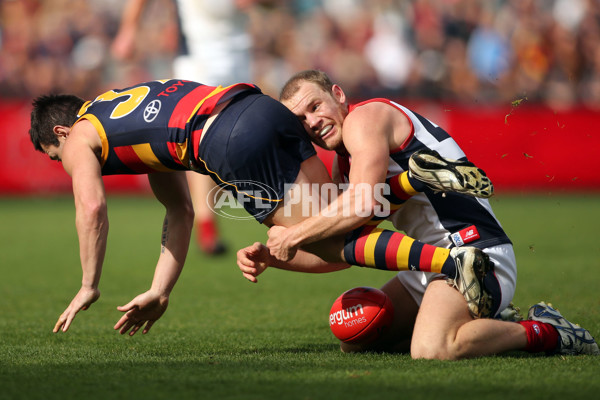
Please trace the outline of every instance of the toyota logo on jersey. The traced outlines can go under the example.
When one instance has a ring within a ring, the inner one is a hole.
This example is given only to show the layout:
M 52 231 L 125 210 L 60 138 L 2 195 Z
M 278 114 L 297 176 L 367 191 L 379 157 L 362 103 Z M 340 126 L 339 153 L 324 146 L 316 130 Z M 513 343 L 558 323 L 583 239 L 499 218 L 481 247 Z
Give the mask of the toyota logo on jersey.
M 151 123 L 158 115 L 160 111 L 161 107 L 161 101 L 159 100 L 153 100 L 145 107 L 143 115 L 144 119 L 147 123 Z

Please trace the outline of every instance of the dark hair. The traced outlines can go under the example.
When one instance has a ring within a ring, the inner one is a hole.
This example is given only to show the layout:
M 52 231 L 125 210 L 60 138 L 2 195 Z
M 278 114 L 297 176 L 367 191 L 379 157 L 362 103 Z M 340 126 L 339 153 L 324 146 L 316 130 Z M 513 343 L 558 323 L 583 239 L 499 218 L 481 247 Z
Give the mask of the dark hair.
M 30 138 L 36 150 L 43 152 L 41 145 L 54 145 L 58 146 L 59 142 L 53 131 L 54 126 L 60 125 L 69 127 L 73 125 L 77 119 L 77 113 L 84 103 L 84 100 L 74 95 L 62 94 L 56 95 L 44 95 L 37 98 L 32 102 L 33 108 L 31 113 Z
M 301 81 L 306 81 L 314 83 L 326 92 L 328 93 L 332 93 L 332 89 L 333 83 L 327 74 L 321 71 L 315 70 L 306 70 L 297 73 L 288 80 L 283 87 L 280 93 L 279 100 L 282 101 L 290 99 L 299 89 Z

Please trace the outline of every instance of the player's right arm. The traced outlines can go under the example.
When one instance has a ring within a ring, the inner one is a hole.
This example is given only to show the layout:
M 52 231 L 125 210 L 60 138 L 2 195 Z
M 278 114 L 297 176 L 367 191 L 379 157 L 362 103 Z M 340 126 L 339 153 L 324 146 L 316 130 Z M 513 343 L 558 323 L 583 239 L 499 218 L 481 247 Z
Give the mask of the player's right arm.
M 95 151 L 101 144 L 97 133 L 92 124 L 85 120 L 76 124 L 70 131 L 62 152 L 62 162 L 65 170 L 71 175 L 76 211 L 76 226 L 79 242 L 79 248 L 82 273 L 82 280 L 80 289 L 67 308 L 60 316 L 54 328 L 54 332 L 67 331 L 76 315 L 80 310 L 85 310 L 100 297 L 100 292 L 98 287 L 102 270 L 108 233 L 108 222 L 106 202 L 104 187 L 101 175 L 101 167 Z

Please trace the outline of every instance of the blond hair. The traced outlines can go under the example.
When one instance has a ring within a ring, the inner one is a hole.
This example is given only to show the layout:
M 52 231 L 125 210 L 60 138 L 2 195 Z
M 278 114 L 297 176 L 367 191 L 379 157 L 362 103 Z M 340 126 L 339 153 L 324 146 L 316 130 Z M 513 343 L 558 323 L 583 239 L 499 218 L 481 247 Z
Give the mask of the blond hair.
M 301 82 L 310 82 L 315 84 L 328 93 L 332 94 L 332 89 L 333 83 L 327 74 L 318 70 L 306 70 L 294 74 L 284 85 L 280 93 L 279 100 L 284 101 L 290 99 L 299 90 Z

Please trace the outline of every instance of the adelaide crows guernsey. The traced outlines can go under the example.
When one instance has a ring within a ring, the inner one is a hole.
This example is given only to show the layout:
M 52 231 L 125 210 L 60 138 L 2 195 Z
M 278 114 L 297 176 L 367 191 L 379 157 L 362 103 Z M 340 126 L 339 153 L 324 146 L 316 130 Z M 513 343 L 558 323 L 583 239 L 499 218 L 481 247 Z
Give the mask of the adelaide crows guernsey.
M 493 212 L 488 200 L 455 193 L 436 193 L 432 190 L 427 190 L 412 197 L 388 218 L 396 228 L 402 230 L 412 237 L 426 243 L 442 247 L 466 245 L 482 248 L 511 243 Z M 464 152 L 447 132 L 424 117 L 388 99 L 376 98 L 351 106 L 350 113 L 360 105 L 370 102 L 383 102 L 395 108 L 409 119 L 412 128 L 409 136 L 399 148 L 390 150 L 387 178 L 394 176 L 408 169 L 408 160 L 414 152 L 427 148 L 438 151 L 445 158 L 460 160 L 466 158 Z M 342 174 L 347 171 L 350 161 L 338 155 L 338 163 Z M 463 232 L 470 232 L 473 234 L 466 240 Z
M 78 112 L 78 121 L 84 118 L 93 124 L 101 138 L 102 148 L 100 161 L 103 175 L 120 174 L 142 174 L 192 169 L 205 174 L 204 163 L 197 159 L 197 152 L 204 125 L 212 112 L 219 103 L 226 101 L 240 93 L 250 91 L 261 93 L 256 86 L 249 84 L 237 84 L 226 87 L 213 87 L 190 81 L 180 80 L 160 80 L 140 84 L 123 89 L 109 91 L 84 104 Z

